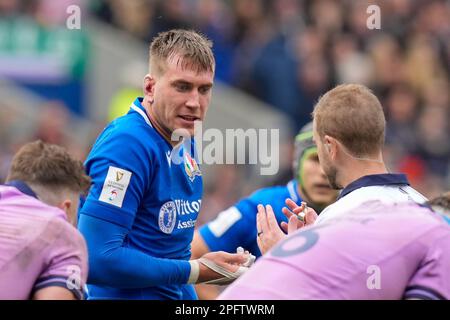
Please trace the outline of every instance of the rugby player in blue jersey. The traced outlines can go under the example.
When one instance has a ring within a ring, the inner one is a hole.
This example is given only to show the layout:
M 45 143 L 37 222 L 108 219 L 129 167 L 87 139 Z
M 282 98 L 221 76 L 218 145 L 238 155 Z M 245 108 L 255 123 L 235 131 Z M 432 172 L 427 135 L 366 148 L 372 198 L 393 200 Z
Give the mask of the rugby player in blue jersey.
M 256 218 L 258 210 L 258 204 L 271 205 L 274 210 L 279 226 L 288 222 L 287 216 L 282 213 L 282 208 L 286 206 L 286 199 L 292 199 L 298 206 L 304 201 L 318 212 L 336 200 L 338 192 L 330 187 L 326 176 L 320 166 L 317 154 L 317 149 L 312 139 L 312 122 L 302 127 L 295 140 L 295 151 L 293 167 L 295 178 L 286 185 L 269 187 L 258 190 L 248 197 L 242 199 L 233 206 L 220 213 L 216 219 L 202 226 L 195 232 L 192 244 L 192 257 L 197 258 L 210 251 L 221 250 L 234 253 L 237 247 L 243 247 L 257 257 L 262 256 L 257 241 Z M 198 286 L 198 291 L 200 298 L 212 299 L 217 295 L 217 291 L 211 287 Z
M 222 252 L 211 252 L 199 259 L 191 260 L 190 244 L 193 237 L 195 222 L 201 206 L 202 186 L 202 175 L 195 157 L 195 142 L 187 146 L 171 139 L 174 130 L 183 129 L 194 135 L 194 122 L 203 120 L 211 99 L 215 64 L 210 41 L 193 31 L 173 30 L 159 34 L 152 42 L 150 49 L 150 73 L 144 77 L 144 97 L 135 99 L 126 115 L 115 120 L 107 126 L 97 139 L 86 161 L 86 171 L 93 180 L 88 197 L 79 210 L 79 229 L 87 241 L 89 257 L 88 299 L 195 299 L 196 295 L 192 283 L 233 278 L 246 270 L 242 265 L 249 258 L 245 253 L 233 254 Z M 180 161 L 173 161 L 177 156 Z

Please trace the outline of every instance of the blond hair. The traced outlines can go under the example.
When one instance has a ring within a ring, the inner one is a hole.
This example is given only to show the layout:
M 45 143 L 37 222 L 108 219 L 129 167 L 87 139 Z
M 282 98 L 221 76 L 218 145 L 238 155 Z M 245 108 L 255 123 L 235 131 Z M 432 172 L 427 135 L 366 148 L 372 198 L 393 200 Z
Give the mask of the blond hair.
M 203 72 L 207 71 L 214 72 L 215 68 L 215 59 L 212 50 L 212 42 L 202 35 L 194 31 L 190 30 L 176 29 L 160 33 L 154 38 L 150 46 L 149 62 L 150 68 L 150 72 L 155 75 L 161 75 L 165 72 L 167 61 L 173 58 L 179 59 L 176 64 L 181 63 L 181 68 L 191 68 L 198 72 Z
M 365 86 L 356 84 L 344 84 L 336 87 L 328 92 L 320 98 L 313 111 L 313 116 L 317 132 L 321 140 L 322 140 L 326 134 L 340 141 L 354 156 L 363 156 L 375 154 L 381 150 L 384 144 L 385 128 L 385 119 L 382 107 L 377 97 Z

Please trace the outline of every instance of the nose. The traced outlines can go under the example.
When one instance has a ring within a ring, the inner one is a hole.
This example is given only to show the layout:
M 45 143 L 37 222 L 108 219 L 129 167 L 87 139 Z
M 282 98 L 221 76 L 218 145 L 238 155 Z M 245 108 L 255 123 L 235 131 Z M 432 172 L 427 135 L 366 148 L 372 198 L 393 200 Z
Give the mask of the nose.
M 322 164 L 321 166 L 319 162 L 319 172 L 322 177 L 322 178 L 327 179 L 326 173 L 325 172 L 322 166 Z
M 197 90 L 192 90 L 190 94 L 189 95 L 188 99 L 186 102 L 186 106 L 190 108 L 198 108 L 200 107 L 200 103 L 199 98 L 200 100 L 199 94 Z

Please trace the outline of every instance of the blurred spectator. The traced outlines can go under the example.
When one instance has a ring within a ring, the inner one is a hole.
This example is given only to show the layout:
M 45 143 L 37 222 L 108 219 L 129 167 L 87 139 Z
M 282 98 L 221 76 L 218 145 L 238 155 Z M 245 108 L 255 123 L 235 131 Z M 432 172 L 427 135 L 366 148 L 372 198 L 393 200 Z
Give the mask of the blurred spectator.
M 233 165 L 216 165 L 215 169 L 212 173 L 212 183 L 208 184 L 208 188 L 204 189 L 204 194 L 201 206 L 201 210 L 195 226 L 199 226 L 213 219 L 219 212 L 235 203 L 239 198 L 241 190 L 238 188 L 243 187 L 238 185 L 239 175 L 239 170 L 237 166 Z
M 449 173 L 450 145 L 449 141 L 450 133 L 449 122 L 450 116 L 447 108 L 445 109 L 431 106 L 423 109 L 422 113 L 419 118 L 417 124 L 417 141 L 419 154 L 427 164 L 427 166 L 432 173 L 442 176 L 447 176 Z
M 386 129 L 386 144 L 394 145 L 404 153 L 411 153 L 417 150 L 417 143 L 416 130 L 411 124 L 416 120 L 418 112 L 418 99 L 413 90 L 409 87 L 405 85 L 397 85 L 390 89 L 384 102 L 386 113 L 387 122 Z
M 403 169 L 416 178 L 414 183 L 429 185 L 431 181 L 441 180 L 437 183 L 447 189 L 450 178 L 449 130 L 450 90 L 450 2 L 443 0 L 380 0 L 375 3 L 380 6 L 381 20 L 381 29 L 367 29 L 368 7 L 373 1 L 335 0 L 228 0 L 207 0 L 171 1 L 153 0 L 151 5 L 159 9 L 151 23 L 153 33 L 162 28 L 192 26 L 204 32 L 218 44 L 218 78 L 251 93 L 285 113 L 291 119 L 293 130 L 310 120 L 309 115 L 317 98 L 330 87 L 343 82 L 357 82 L 371 87 L 384 103 L 387 118 L 386 159 L 393 171 Z
M 66 135 L 66 129 L 69 123 L 69 114 L 67 109 L 61 102 L 57 101 L 50 101 L 41 106 L 41 112 L 39 113 L 36 131 L 33 140 L 41 139 L 44 142 L 52 144 L 65 145 L 68 138 Z

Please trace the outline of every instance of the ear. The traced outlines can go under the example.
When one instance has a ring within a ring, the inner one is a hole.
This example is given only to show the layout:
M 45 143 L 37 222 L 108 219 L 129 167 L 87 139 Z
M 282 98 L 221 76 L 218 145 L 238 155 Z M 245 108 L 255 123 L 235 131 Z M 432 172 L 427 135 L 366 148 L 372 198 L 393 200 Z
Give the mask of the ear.
M 324 143 L 323 143 L 325 148 L 328 153 L 332 152 L 331 151 L 331 147 L 330 140 L 331 142 L 331 137 L 327 135 L 325 135 L 324 138 Z
M 326 135 L 324 137 L 324 145 L 331 158 L 335 158 L 337 153 L 337 140 L 330 136 Z
M 145 99 L 146 99 L 152 104 L 154 100 L 154 93 L 155 85 L 156 81 L 154 77 L 149 74 L 148 74 L 144 77 L 143 90 Z
M 69 199 L 65 199 L 65 200 L 61 202 L 58 206 L 58 208 L 62 209 L 66 214 L 69 221 L 72 221 L 73 216 L 72 218 L 70 215 L 70 210 L 72 206 L 72 201 Z

